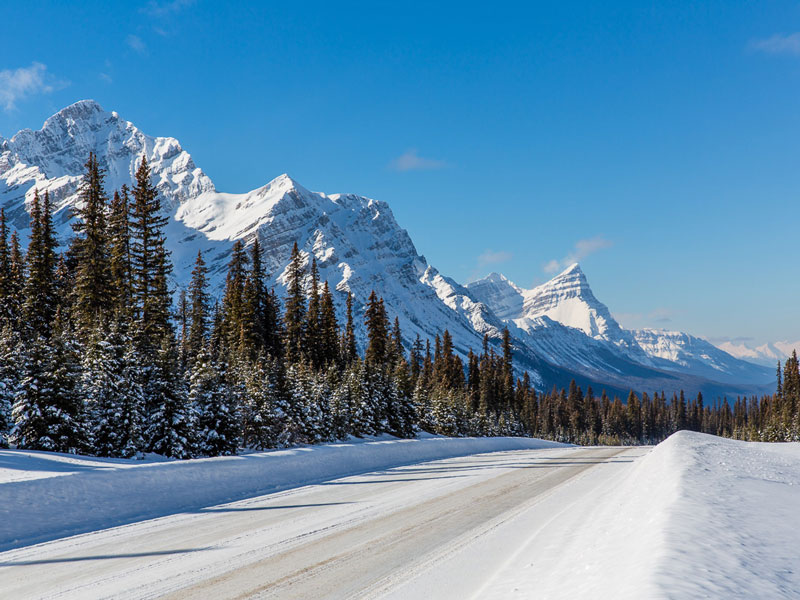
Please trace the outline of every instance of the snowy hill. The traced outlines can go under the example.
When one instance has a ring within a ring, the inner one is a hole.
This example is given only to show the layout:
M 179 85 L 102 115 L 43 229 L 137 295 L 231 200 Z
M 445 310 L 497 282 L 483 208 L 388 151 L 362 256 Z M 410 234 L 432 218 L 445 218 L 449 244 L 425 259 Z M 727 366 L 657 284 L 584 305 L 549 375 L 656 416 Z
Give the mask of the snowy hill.
M 525 291 L 497 273 L 465 287 L 440 273 L 419 254 L 407 232 L 398 225 L 387 203 L 351 194 L 327 194 L 309 191 L 285 173 L 259 188 L 243 194 L 221 193 L 174 138 L 148 136 L 113 112 L 108 112 L 89 99 L 65 108 L 46 121 L 41 131 L 22 130 L 9 140 L 0 139 L 0 206 L 5 207 L 10 223 L 25 237 L 28 227 L 27 207 L 36 188 L 49 191 L 54 200 L 59 239 L 65 245 L 71 236 L 71 207 L 79 201 L 77 191 L 89 151 L 95 152 L 106 175 L 106 191 L 130 184 L 141 157 L 146 155 L 168 216 L 167 239 L 175 267 L 174 282 L 178 288 L 187 285 L 196 251 L 203 251 L 216 293 L 220 291 L 233 240 L 259 238 L 265 252 L 265 265 L 272 284 L 281 295 L 292 245 L 297 242 L 308 262 L 316 258 L 321 278 L 330 284 L 341 316 L 347 291 L 353 292 L 357 319 L 372 288 L 383 296 L 391 317 L 398 316 L 408 345 L 418 335 L 427 340 L 448 329 L 453 336 L 455 348 L 462 356 L 481 347 L 484 333 L 495 347 L 505 326 L 513 333 L 517 368 L 529 371 L 538 388 L 569 384 L 570 379 L 623 394 L 630 388 L 703 391 L 714 393 L 751 392 L 747 384 L 762 383 L 759 370 L 716 349 L 691 350 L 703 340 L 680 342 L 668 336 L 645 341 L 640 334 L 621 328 L 605 305 L 596 299 L 577 263 L 544 285 Z M 763 384 L 771 380 L 772 372 L 764 370 Z

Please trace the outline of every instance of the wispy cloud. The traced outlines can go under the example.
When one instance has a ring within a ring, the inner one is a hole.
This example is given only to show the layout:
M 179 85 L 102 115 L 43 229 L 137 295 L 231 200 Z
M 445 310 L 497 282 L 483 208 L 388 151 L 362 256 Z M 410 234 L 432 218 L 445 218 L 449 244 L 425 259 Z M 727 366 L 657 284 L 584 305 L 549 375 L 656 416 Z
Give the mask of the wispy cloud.
M 48 76 L 46 65 L 34 61 L 30 66 L 16 69 L 0 70 L 0 102 L 7 111 L 13 110 L 16 106 L 17 102 L 38 94 L 52 93 L 55 85 Z
M 140 54 L 144 54 L 147 52 L 147 48 L 144 42 L 140 37 L 136 35 L 131 34 L 126 37 L 126 44 L 132 49 L 136 52 Z
M 800 56 L 800 31 L 795 33 L 785 34 L 781 33 L 775 34 L 768 38 L 751 41 L 749 46 L 753 50 L 768 54 L 781 55 Z
M 180 0 L 160 1 L 152 0 L 143 7 L 142 11 L 152 16 L 163 17 L 173 15 L 194 4 L 196 0 Z
M 400 156 L 391 161 L 389 166 L 394 170 L 402 172 L 416 170 L 433 170 L 445 168 L 447 163 L 441 160 L 419 157 L 417 149 L 411 149 Z
M 479 268 L 486 267 L 486 266 L 504 263 L 509 261 L 513 258 L 513 254 L 511 252 L 503 251 L 493 251 L 488 249 L 477 257 L 477 264 Z
M 552 259 L 543 265 L 543 270 L 547 273 L 554 273 L 564 269 L 574 263 L 579 262 L 600 250 L 611 247 L 613 243 L 602 236 L 594 236 L 596 237 L 578 240 L 571 251 L 564 257 L 560 259 Z

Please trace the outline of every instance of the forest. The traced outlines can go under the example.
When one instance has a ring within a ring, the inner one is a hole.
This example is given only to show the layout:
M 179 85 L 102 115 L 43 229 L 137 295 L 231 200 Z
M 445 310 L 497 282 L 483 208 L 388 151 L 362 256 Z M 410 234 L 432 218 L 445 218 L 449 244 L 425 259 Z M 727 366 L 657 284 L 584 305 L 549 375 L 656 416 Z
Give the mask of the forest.
M 568 389 L 535 390 L 528 373 L 515 377 L 512 340 L 507 329 L 500 340 L 489 339 L 461 360 L 446 329 L 432 340 L 405 342 L 398 319 L 389 315 L 380 294 L 373 290 L 365 306 L 354 312 L 354 298 L 347 293 L 345 315 L 336 315 L 334 294 L 344 294 L 319 279 L 315 261 L 295 245 L 287 271 L 285 296 L 267 288 L 259 237 L 233 243 L 224 287 L 218 300 L 209 288 L 207 266 L 199 252 L 187 290 L 171 290 L 172 267 L 164 233 L 167 221 L 146 160 L 140 162 L 132 189 L 124 186 L 108 197 L 97 157 L 90 155 L 81 187 L 81 202 L 74 210 L 74 235 L 63 248 L 54 234 L 52 202 L 48 192 L 36 192 L 30 205 L 30 236 L 24 252 L 18 232 L 9 230 L 4 210 L 0 216 L 0 444 L 19 448 L 128 458 L 153 453 L 174 458 L 212 456 L 384 434 L 407 438 L 426 432 L 450 436 L 530 436 L 580 444 L 654 444 L 682 428 L 750 441 L 800 441 L 800 373 L 796 354 L 777 368 L 777 391 L 769 396 L 705 401 L 701 394 L 689 399 L 679 390 L 630 393 L 625 400 L 571 384 Z M 360 354 L 358 339 L 367 340 Z

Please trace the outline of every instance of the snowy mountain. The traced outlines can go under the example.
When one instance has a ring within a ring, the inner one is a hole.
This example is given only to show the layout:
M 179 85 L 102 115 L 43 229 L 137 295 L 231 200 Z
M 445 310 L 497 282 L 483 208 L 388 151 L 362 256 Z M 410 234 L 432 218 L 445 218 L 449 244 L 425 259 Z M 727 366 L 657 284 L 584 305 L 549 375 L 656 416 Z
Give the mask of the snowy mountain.
M 778 342 L 768 343 L 752 348 L 744 343 L 725 342 L 718 344 L 718 348 L 733 356 L 749 362 L 771 367 L 776 367 L 779 360 L 782 364 L 796 350 L 800 350 L 800 341 L 794 342 L 780 341 Z
M 621 327 L 604 304 L 597 300 L 578 264 L 574 264 L 550 281 L 532 289 L 522 289 L 502 275 L 494 273 L 467 286 L 474 296 L 487 305 L 506 323 L 518 329 L 517 336 L 526 339 L 531 347 L 551 362 L 579 369 L 597 369 L 611 373 L 631 373 L 630 361 L 643 367 L 698 376 L 721 382 L 760 384 L 769 381 L 772 374 L 762 367 L 734 357 L 702 339 L 680 332 L 652 330 L 630 331 Z
M 27 211 L 35 187 L 53 196 L 60 242 L 66 245 L 71 235 L 71 207 L 79 201 L 78 188 L 89 152 L 95 152 L 106 175 L 107 192 L 131 182 L 141 157 L 146 155 L 168 216 L 167 237 L 175 268 L 175 287 L 186 286 L 196 252 L 201 249 L 210 268 L 215 294 L 220 290 L 233 241 L 259 239 L 265 251 L 265 263 L 272 284 L 281 295 L 292 245 L 297 242 L 308 263 L 316 258 L 321 278 L 330 284 L 341 315 L 347 291 L 354 294 L 357 316 L 373 288 L 383 296 L 391 317 L 398 316 L 408 344 L 418 335 L 428 340 L 448 328 L 460 355 L 480 348 L 485 333 L 495 345 L 506 325 L 513 334 L 518 369 L 530 371 L 537 388 L 568 384 L 571 378 L 625 394 L 628 388 L 723 392 L 750 391 L 749 383 L 761 383 L 758 368 L 734 358 L 696 338 L 673 334 L 633 332 L 621 328 L 605 305 L 596 299 L 577 263 L 544 285 L 525 291 L 497 273 L 465 287 L 438 272 L 417 251 L 406 230 L 399 227 L 387 203 L 351 194 L 327 194 L 309 191 L 285 174 L 250 192 L 239 194 L 221 193 L 174 138 L 148 136 L 113 112 L 105 112 L 96 102 L 85 100 L 71 105 L 47 120 L 40 131 L 22 130 L 9 140 L 0 139 L 0 206 L 4 206 L 10 223 L 25 237 L 29 226 Z M 764 370 L 763 383 L 773 377 Z

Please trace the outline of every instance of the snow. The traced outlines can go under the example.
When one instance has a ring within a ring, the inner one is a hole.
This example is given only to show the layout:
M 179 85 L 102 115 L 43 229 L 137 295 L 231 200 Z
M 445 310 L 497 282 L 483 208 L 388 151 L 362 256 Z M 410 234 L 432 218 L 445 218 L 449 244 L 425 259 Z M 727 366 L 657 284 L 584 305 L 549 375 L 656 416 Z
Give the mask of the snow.
M 11 451 L 0 452 L 3 541 L 12 527 L 22 531 L 26 541 L 3 543 L 3 548 L 66 535 L 72 526 L 84 531 L 142 519 L 129 509 L 170 516 L 4 552 L 0 559 L 2 574 L 27 597 L 50 596 L 57 584 L 60 598 L 153 597 L 187 588 L 181 597 L 234 597 L 272 580 L 298 586 L 274 590 L 297 594 L 322 582 L 335 582 L 339 591 L 352 579 L 362 586 L 348 592 L 366 598 L 594 599 L 797 598 L 800 593 L 800 512 L 800 443 L 773 444 L 741 442 L 681 431 L 654 448 L 568 448 L 529 439 L 379 439 L 226 458 L 157 464 Z M 485 513 L 513 493 L 522 501 L 475 520 L 470 514 L 478 504 Z M 248 498 L 200 511 L 186 507 L 244 497 Z M 45 535 L 29 522 L 37 519 L 54 530 Z M 7 493 L 16 486 L 26 494 L 18 498 L 25 506 Z M 18 471 L 37 471 L 36 480 L 17 476 Z M 371 580 L 363 565 L 381 569 Z M 81 523 L 75 516 L 79 511 L 90 512 Z M 254 497 L 278 488 L 286 491 Z M 105 506 L 122 513 L 110 515 Z
M 800 443 L 775 444 L 740 442 L 697 433 L 678 432 L 641 458 L 628 468 L 612 462 L 597 467 L 556 494 L 535 505 L 461 553 L 439 569 L 397 590 L 388 598 L 421 597 L 423 590 L 440 598 L 468 597 L 486 599 L 531 598 L 654 598 L 689 599 L 700 598 L 797 598 L 800 594 L 800 545 L 797 541 L 800 517 Z M 464 573 L 456 589 L 446 583 Z M 499 552 L 503 558 L 486 560 Z
M 436 459 L 513 449 L 563 447 L 563 444 L 527 438 L 447 438 L 434 436 L 405 440 L 384 436 L 376 439 L 354 439 L 350 442 L 215 458 L 175 461 L 105 459 L 20 450 L 0 450 L 0 550 L 27 545 L 56 538 L 204 507 L 348 475 Z
M 131 181 L 142 155 L 146 155 L 169 222 L 165 234 L 173 263 L 176 292 L 188 284 L 196 254 L 201 250 L 208 267 L 212 297 L 222 289 L 233 240 L 260 238 L 269 285 L 282 294 L 284 275 L 294 242 L 308 258 L 316 258 L 321 279 L 329 282 L 339 316 L 343 315 L 346 292 L 353 293 L 356 321 L 373 288 L 382 295 L 391 318 L 398 316 L 407 348 L 418 335 L 425 341 L 448 329 L 460 357 L 481 349 L 484 333 L 497 352 L 503 328 L 507 325 L 514 339 L 516 375 L 528 370 L 540 392 L 579 374 L 591 373 L 596 388 L 611 386 L 627 390 L 649 368 L 648 381 L 636 385 L 648 389 L 683 389 L 693 395 L 699 386 L 696 379 L 675 380 L 674 371 L 725 383 L 724 392 L 753 393 L 749 384 L 765 381 L 762 371 L 717 350 L 695 352 L 666 338 L 642 345 L 615 321 L 608 308 L 595 297 L 577 262 L 549 281 L 533 289 L 522 289 L 498 273 L 464 286 L 438 272 L 417 251 L 407 231 L 400 227 L 386 203 L 357 195 L 310 192 L 285 173 L 253 191 L 238 194 L 221 192 L 174 138 L 149 136 L 114 112 L 107 112 L 95 102 L 87 99 L 64 108 L 47 120 L 40 131 L 22 130 L 9 140 L 0 140 L 0 200 L 11 226 L 19 230 L 24 244 L 29 227 L 26 209 L 36 188 L 50 191 L 57 212 L 56 225 L 62 246 L 72 235 L 68 209 L 79 201 L 78 189 L 89 152 L 94 150 L 105 173 L 108 193 Z M 360 349 L 365 345 L 363 327 L 356 328 Z M 719 386 L 704 390 L 714 396 Z
M 727 341 L 718 344 L 717 347 L 731 355 L 738 358 L 769 367 L 775 367 L 779 361 L 782 363 L 791 356 L 792 352 L 800 348 L 800 341 L 795 342 L 783 341 L 768 343 L 755 347 L 751 347 L 743 342 L 736 343 L 736 342 Z

